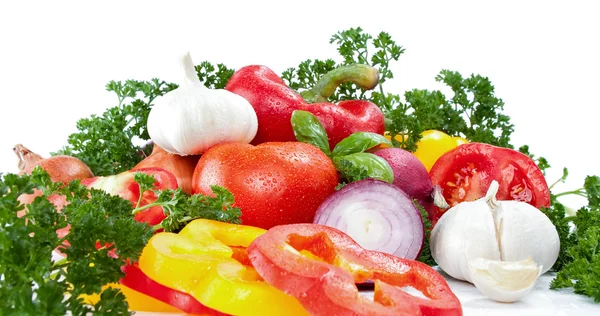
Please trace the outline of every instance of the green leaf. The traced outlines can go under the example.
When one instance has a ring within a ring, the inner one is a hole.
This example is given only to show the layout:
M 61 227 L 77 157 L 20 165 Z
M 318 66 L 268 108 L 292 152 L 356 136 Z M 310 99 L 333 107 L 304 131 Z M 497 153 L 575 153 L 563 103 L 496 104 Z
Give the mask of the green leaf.
M 316 117 L 308 111 L 296 110 L 292 113 L 291 122 L 296 139 L 300 142 L 311 144 L 322 150 L 328 157 L 331 154 L 329 146 L 328 137 L 326 131 Z
M 347 137 L 338 143 L 335 147 L 331 153 L 333 157 L 338 156 L 343 156 L 355 153 L 364 152 L 378 145 L 385 144 L 391 147 L 392 145 L 391 141 L 381 135 L 375 133 L 367 132 L 356 132 Z
M 584 188 L 587 194 L 588 202 L 589 206 L 596 209 L 600 209 L 600 176 L 587 176 L 584 182 Z
M 353 182 L 367 178 L 371 178 L 381 180 L 389 183 L 393 183 L 394 177 L 392 169 L 385 159 L 370 153 L 355 153 L 344 156 L 338 156 L 333 158 L 334 164 L 343 177 L 349 180 L 349 182 Z

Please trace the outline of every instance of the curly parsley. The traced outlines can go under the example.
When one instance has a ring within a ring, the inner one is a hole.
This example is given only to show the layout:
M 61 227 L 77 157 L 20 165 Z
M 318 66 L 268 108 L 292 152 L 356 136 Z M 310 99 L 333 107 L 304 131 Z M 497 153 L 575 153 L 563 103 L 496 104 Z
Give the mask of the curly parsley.
M 149 208 L 156 206 L 162 207 L 166 217 L 162 222 L 152 227 L 154 231 L 162 229 L 168 232 L 178 231 L 182 228 L 189 222 L 195 219 L 201 218 L 237 224 L 241 224 L 241 210 L 237 207 L 233 207 L 234 203 L 234 195 L 228 190 L 219 186 L 213 185 L 211 187 L 214 197 L 200 194 L 188 195 L 180 188 L 173 190 L 169 189 L 165 190 L 153 190 L 157 197 L 155 202 L 142 206 L 138 203 L 136 208 L 131 212 L 134 214 Z M 144 192 L 152 190 L 155 180 L 154 176 L 139 172 L 134 175 L 134 180 L 140 185 L 140 200 Z
M 589 176 L 585 179 L 583 188 L 572 191 L 551 195 L 551 207 L 543 209 L 557 229 L 561 243 L 559 257 L 552 269 L 557 272 L 557 276 L 551 283 L 551 289 L 574 288 L 575 293 L 582 294 L 593 298 L 595 302 L 600 302 L 600 176 Z M 588 204 L 577 211 L 575 215 L 566 217 L 566 207 L 558 201 L 558 197 L 573 194 L 588 198 Z M 557 182 L 566 180 L 568 173 L 565 168 L 562 178 Z
M 30 177 L 7 174 L 0 181 L 0 276 L 0 310 L 22 315 L 64 315 L 69 312 L 74 315 L 119 315 L 130 314 L 123 294 L 113 289 L 102 290 L 103 285 L 118 281 L 124 275 L 120 268 L 129 261 L 135 262 L 152 234 L 152 229 L 147 224 L 136 222 L 131 214 L 132 207 L 130 202 L 96 189 L 89 190 L 75 181 L 64 187 L 51 183 L 49 175 L 37 168 Z M 16 200 L 20 195 L 33 193 L 34 188 L 40 189 L 45 193 L 30 204 L 24 217 L 19 218 L 16 213 L 26 208 Z M 59 213 L 49 197 L 53 194 L 65 195 L 67 203 Z M 101 299 L 94 305 L 87 305 L 79 296 L 101 293 Z M 58 247 L 66 254 L 68 259 L 52 261 L 52 251 Z M 65 237 L 60 238 L 55 231 L 70 225 L 70 231 Z M 68 248 L 63 245 L 66 240 L 71 244 Z M 114 252 L 118 257 L 108 256 L 109 252 Z M 97 243 L 103 246 L 98 250 Z

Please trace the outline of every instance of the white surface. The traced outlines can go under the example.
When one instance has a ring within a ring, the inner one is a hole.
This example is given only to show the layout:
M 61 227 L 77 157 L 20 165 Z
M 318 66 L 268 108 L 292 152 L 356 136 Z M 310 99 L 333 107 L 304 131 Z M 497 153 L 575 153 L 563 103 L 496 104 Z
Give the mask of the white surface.
M 528 296 L 519 301 L 512 303 L 501 303 L 490 300 L 484 296 L 472 285 L 468 283 L 455 280 L 449 280 L 449 284 L 462 303 L 464 316 L 484 315 L 489 316 L 501 315 L 520 316 L 569 316 L 600 315 L 600 305 L 593 303 L 593 300 L 581 295 L 574 294 L 571 290 L 561 290 L 557 291 L 549 289 L 549 283 L 554 278 L 553 274 L 544 274 L 539 278 L 535 287 Z
M 550 273 L 546 273 L 539 278 L 535 287 L 528 296 L 519 301 L 512 303 L 501 303 L 493 301 L 482 295 L 472 284 L 454 279 L 442 272 L 456 296 L 458 297 L 462 304 L 464 316 L 477 316 L 481 315 L 490 316 L 502 315 L 519 316 L 575 316 L 600 315 L 600 304 L 595 304 L 593 300 L 581 295 L 574 294 L 571 290 L 549 290 L 549 282 L 554 278 L 554 274 Z M 366 294 L 372 298 L 372 294 Z

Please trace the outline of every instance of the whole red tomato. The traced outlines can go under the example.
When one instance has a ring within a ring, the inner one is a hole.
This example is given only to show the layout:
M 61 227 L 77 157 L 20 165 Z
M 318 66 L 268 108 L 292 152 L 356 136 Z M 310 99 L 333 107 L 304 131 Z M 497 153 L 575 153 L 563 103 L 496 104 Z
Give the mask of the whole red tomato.
M 247 144 L 233 143 L 218 145 L 204 153 L 195 169 L 192 181 L 193 193 L 212 194 L 210 185 L 217 185 L 227 188 L 234 196 L 236 206 L 241 207 L 243 224 L 268 229 L 276 225 L 296 223 L 311 223 L 318 206 L 334 192 L 338 182 L 337 172 L 332 162 L 326 155 L 313 145 L 296 142 L 270 142 L 255 146 Z
M 499 190 L 496 196 L 498 200 L 515 200 L 528 203 L 538 208 L 550 206 L 550 192 L 545 177 L 534 161 L 526 155 L 512 149 L 499 147 L 482 143 L 469 143 L 457 147 L 441 156 L 435 163 L 431 169 L 430 174 L 434 187 L 438 186 L 442 189 L 442 193 L 448 204 L 452 206 L 464 201 L 473 201 L 484 197 L 493 179 L 499 183 Z M 442 216 L 444 211 L 435 207 L 430 217 L 434 223 Z

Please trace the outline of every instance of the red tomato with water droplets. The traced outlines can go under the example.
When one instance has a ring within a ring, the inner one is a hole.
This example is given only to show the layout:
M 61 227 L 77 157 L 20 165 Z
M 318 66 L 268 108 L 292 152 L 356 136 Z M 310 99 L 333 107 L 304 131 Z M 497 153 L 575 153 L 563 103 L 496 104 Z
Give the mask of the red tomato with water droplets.
M 515 200 L 528 203 L 538 208 L 550 206 L 550 192 L 544 176 L 534 161 L 526 155 L 512 149 L 493 146 L 488 144 L 480 143 L 470 143 L 461 145 L 441 156 L 432 167 L 430 173 L 433 185 L 441 187 L 443 196 L 451 207 L 465 201 L 473 201 L 484 197 L 492 181 L 496 180 L 499 184 L 499 189 L 496 196 L 498 200 Z M 444 210 L 435 209 L 431 220 L 435 223 L 443 214 Z
M 193 193 L 212 195 L 211 184 L 224 187 L 231 191 L 235 199 L 235 205 L 241 208 L 243 224 L 268 229 L 277 225 L 296 223 L 311 223 L 317 209 L 324 200 L 335 191 L 338 181 L 337 171 L 329 158 L 315 146 L 309 144 L 296 142 L 271 142 L 254 146 L 249 144 L 233 143 L 218 145 L 204 153 L 195 169 L 192 181 Z

